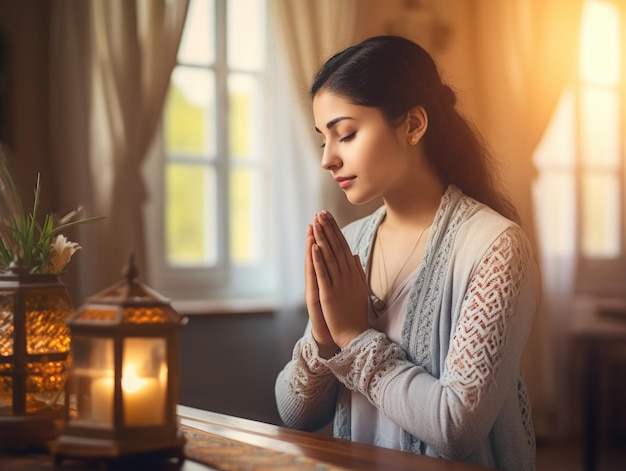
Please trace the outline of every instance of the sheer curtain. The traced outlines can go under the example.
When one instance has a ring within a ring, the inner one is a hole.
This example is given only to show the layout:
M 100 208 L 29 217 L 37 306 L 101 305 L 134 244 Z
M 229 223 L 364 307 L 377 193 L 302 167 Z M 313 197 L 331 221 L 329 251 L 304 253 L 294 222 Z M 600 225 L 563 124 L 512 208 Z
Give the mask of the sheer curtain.
M 71 207 L 81 201 L 90 215 L 101 215 L 107 218 L 93 226 L 80 226 L 75 237 L 84 248 L 80 256 L 80 278 L 75 276 L 69 283 L 75 303 L 118 281 L 121 276 L 120 271 L 131 253 L 135 254 L 141 277 L 146 278 L 142 208 L 147 197 L 141 175 L 141 167 L 159 120 L 171 72 L 174 66 L 189 0 L 92 0 L 88 2 L 68 0 L 51 2 L 51 57 L 55 58 L 50 67 L 51 107 L 51 153 L 56 162 L 64 162 L 57 175 L 60 204 Z

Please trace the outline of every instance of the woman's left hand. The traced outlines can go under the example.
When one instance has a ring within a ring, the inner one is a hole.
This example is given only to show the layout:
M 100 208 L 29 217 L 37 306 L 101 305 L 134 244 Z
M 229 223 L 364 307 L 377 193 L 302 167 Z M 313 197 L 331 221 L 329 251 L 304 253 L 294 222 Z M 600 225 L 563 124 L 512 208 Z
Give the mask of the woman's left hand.
M 335 220 L 327 210 L 319 214 L 313 227 L 315 243 L 312 247 L 312 256 L 319 292 L 319 298 L 323 314 L 334 341 L 340 348 L 344 348 L 352 340 L 370 327 L 367 319 L 368 305 L 368 291 L 366 277 L 358 256 L 353 255 L 344 236 Z

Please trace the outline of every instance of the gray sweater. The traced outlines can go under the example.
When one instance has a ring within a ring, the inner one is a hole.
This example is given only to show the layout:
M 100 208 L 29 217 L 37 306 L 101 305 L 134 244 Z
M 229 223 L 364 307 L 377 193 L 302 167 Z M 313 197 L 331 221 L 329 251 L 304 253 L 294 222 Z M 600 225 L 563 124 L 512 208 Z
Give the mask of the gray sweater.
M 384 334 L 372 329 L 364 332 L 328 361 L 320 357 L 309 326 L 295 346 L 292 359 L 278 375 L 275 388 L 278 410 L 286 425 L 303 430 L 317 430 L 334 418 L 334 436 L 350 440 L 350 391 L 358 391 L 403 429 L 401 450 L 508 470 L 533 470 L 535 466 L 535 442 L 528 399 L 520 371 L 520 360 L 537 306 L 536 291 L 536 268 L 528 240 L 520 227 L 450 186 L 444 195 L 434 221 L 422 261 L 409 297 L 401 345 L 391 342 Z M 344 233 L 353 252 L 359 254 L 363 265 L 367 266 L 377 228 L 384 216 L 384 206 L 371 215 L 345 226 Z

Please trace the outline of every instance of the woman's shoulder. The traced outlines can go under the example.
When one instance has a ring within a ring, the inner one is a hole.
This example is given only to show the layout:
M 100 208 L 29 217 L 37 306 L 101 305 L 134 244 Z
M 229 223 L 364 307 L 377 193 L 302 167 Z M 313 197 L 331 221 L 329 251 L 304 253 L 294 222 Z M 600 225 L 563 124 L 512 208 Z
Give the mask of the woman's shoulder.
M 458 225 L 460 232 L 468 232 L 473 233 L 477 230 L 482 228 L 481 232 L 499 234 L 505 230 L 519 228 L 517 223 L 507 218 L 490 207 L 465 194 L 458 188 L 451 186 L 444 196 L 442 206 L 450 206 L 450 221 L 451 225 Z
M 489 207 L 481 203 L 477 203 L 475 209 L 459 228 L 453 244 L 453 252 L 457 264 L 465 263 L 475 267 L 478 262 L 486 257 L 495 260 L 513 259 L 524 263 L 515 266 L 533 267 L 535 256 L 530 239 L 524 229 L 517 223 L 505 217 Z
M 454 245 L 467 255 L 478 252 L 482 253 L 503 237 L 510 239 L 512 243 L 524 245 L 529 244 L 529 238 L 521 226 L 515 222 L 507 218 L 488 206 L 464 194 L 460 190 L 456 190 L 453 194 L 454 207 L 451 211 L 446 230 L 453 232 Z

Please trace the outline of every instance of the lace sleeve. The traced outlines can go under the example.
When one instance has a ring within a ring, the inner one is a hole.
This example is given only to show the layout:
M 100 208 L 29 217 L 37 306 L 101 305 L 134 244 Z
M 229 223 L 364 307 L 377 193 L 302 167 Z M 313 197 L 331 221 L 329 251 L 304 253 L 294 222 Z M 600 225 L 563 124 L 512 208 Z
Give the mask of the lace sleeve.
M 332 358 L 324 361 L 337 377 L 348 389 L 358 391 L 365 395 L 374 405 L 378 404 L 381 393 L 383 380 L 389 372 L 393 370 L 407 359 L 401 347 L 390 341 L 385 334 L 373 329 L 369 329 L 356 338 L 338 354 Z
M 309 334 L 305 334 L 296 344 L 294 348 L 292 359 L 279 374 L 276 381 L 275 389 L 278 411 L 283 421 L 290 427 L 306 430 L 314 430 L 323 426 L 331 419 L 333 415 L 338 383 L 334 375 L 319 356 L 316 342 Z
M 461 316 L 454 335 L 442 378 L 441 383 L 455 391 L 464 406 L 471 410 L 476 408 L 484 391 L 488 388 L 495 386 L 496 373 L 501 364 L 504 347 L 507 337 L 508 321 L 515 313 L 514 307 L 528 268 L 529 260 L 527 242 L 520 228 L 506 230 L 495 242 L 481 261 L 470 282 L 463 301 Z

